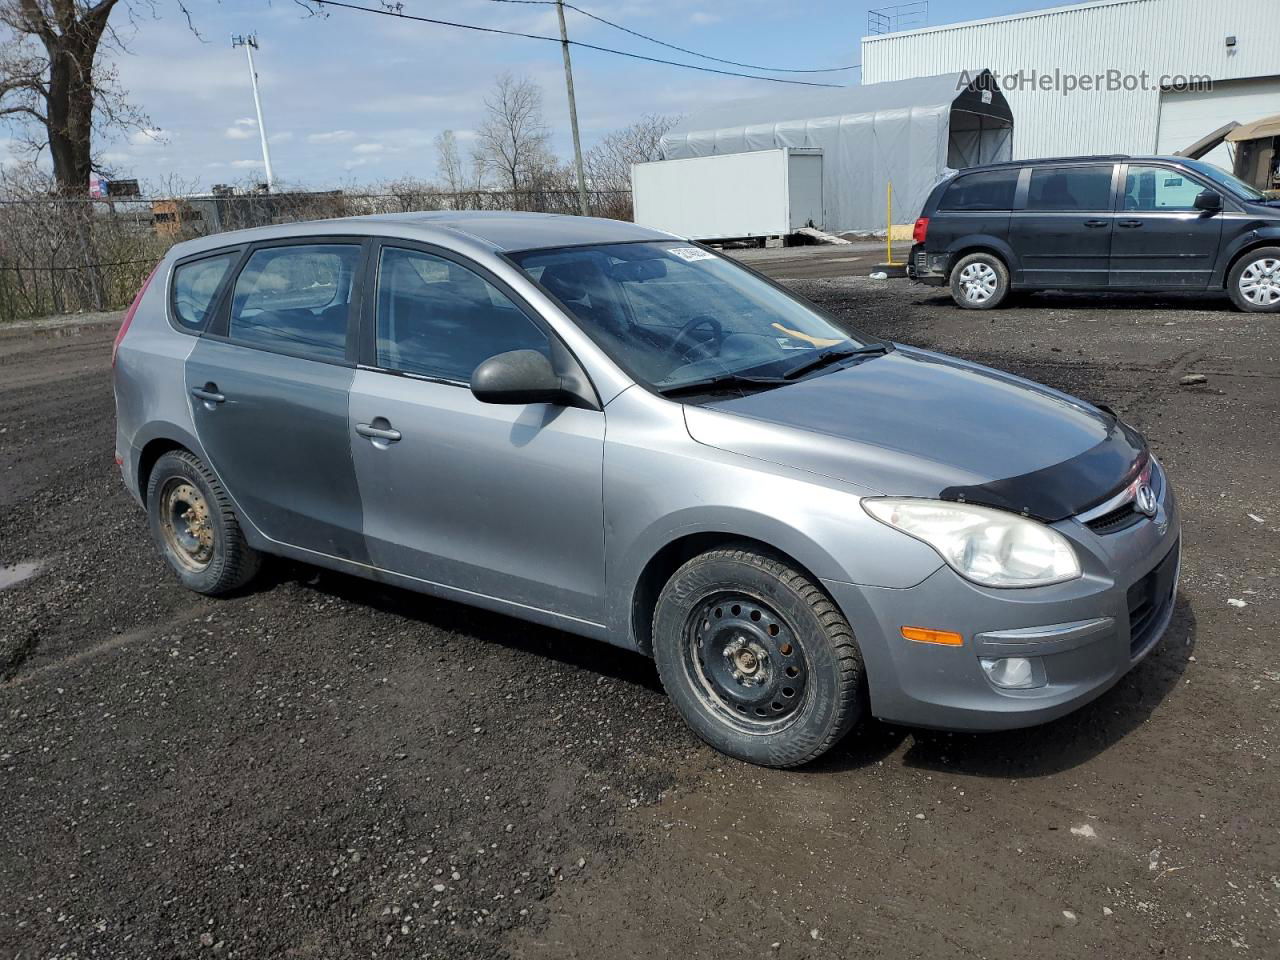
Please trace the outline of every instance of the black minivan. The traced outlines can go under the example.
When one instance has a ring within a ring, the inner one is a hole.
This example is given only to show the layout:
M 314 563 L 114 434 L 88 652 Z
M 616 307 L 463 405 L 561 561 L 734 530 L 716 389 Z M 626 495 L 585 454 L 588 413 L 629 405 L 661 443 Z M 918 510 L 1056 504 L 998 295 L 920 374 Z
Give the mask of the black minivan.
M 1209 163 L 1177 157 L 1131 157 L 1118 155 L 1019 161 L 964 169 L 933 188 L 915 225 L 908 275 L 924 284 L 949 285 L 956 304 L 967 309 L 992 309 L 1007 300 L 1010 292 L 1058 289 L 1153 291 L 1226 290 L 1239 310 L 1280 314 L 1280 200 L 1274 200 Z

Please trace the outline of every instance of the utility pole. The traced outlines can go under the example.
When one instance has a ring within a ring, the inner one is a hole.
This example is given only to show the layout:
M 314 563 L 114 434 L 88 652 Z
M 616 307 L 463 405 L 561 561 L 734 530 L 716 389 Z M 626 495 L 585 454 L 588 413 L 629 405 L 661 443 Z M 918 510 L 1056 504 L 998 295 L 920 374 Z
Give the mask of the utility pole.
M 563 0 L 556 0 L 566 81 L 579 196 L 579 204 L 580 214 L 584 216 L 590 215 L 577 116 L 569 46 L 564 10 Z
M 258 85 L 258 78 L 254 62 L 253 51 L 259 47 L 255 34 L 245 36 L 232 36 L 232 48 L 243 46 L 246 50 L 262 150 L 268 192 L 274 192 L 274 179 L 268 144 L 268 137 L 265 127 Z

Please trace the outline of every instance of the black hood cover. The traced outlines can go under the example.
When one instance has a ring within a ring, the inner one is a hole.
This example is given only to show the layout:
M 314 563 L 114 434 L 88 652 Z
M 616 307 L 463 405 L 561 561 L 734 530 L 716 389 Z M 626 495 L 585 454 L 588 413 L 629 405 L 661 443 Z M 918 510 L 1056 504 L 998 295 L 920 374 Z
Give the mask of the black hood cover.
M 1150 455 L 1143 437 L 1114 416 L 1106 440 L 1075 457 L 1054 465 L 1016 476 L 976 485 L 947 487 L 940 494 L 942 499 L 988 506 L 1025 514 L 1045 521 L 1054 522 L 1083 512 L 1105 501 L 1133 481 L 1145 468 Z

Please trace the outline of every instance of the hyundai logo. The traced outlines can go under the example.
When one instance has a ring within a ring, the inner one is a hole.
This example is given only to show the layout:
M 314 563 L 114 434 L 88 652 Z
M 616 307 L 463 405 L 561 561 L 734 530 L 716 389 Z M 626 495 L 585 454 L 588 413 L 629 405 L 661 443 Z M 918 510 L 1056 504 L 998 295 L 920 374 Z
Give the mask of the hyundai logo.
M 1149 484 L 1144 483 L 1139 486 L 1135 495 L 1134 505 L 1137 510 L 1148 517 L 1154 517 L 1158 510 L 1158 503 L 1154 492 Z

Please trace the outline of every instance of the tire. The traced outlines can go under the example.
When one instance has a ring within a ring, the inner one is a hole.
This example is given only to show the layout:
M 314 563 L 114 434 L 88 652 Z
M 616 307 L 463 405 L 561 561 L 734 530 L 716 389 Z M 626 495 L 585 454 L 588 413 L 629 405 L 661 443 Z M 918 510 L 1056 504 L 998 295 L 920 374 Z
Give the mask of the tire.
M 1007 298 L 1010 288 L 1008 269 L 1000 258 L 991 253 L 979 252 L 962 257 L 952 268 L 949 281 L 952 296 L 957 305 L 965 309 L 987 310 L 997 308 Z
M 1280 247 L 1264 247 L 1247 252 L 1236 261 L 1229 272 L 1227 282 L 1227 290 L 1235 306 L 1241 311 L 1259 313 L 1280 313 Z
M 198 593 L 215 596 L 227 594 L 244 586 L 258 573 L 262 556 L 247 544 L 225 490 L 210 469 L 196 456 L 185 450 L 167 452 L 157 460 L 148 479 L 146 500 L 150 531 L 159 551 L 186 587 Z
M 707 552 L 685 563 L 669 580 L 658 599 L 654 620 L 654 655 L 663 685 L 686 723 L 700 738 L 722 753 L 754 764 L 780 768 L 798 766 L 819 757 L 839 741 L 867 711 L 863 661 L 850 626 L 830 598 L 809 579 L 778 558 L 746 549 L 725 548 Z

